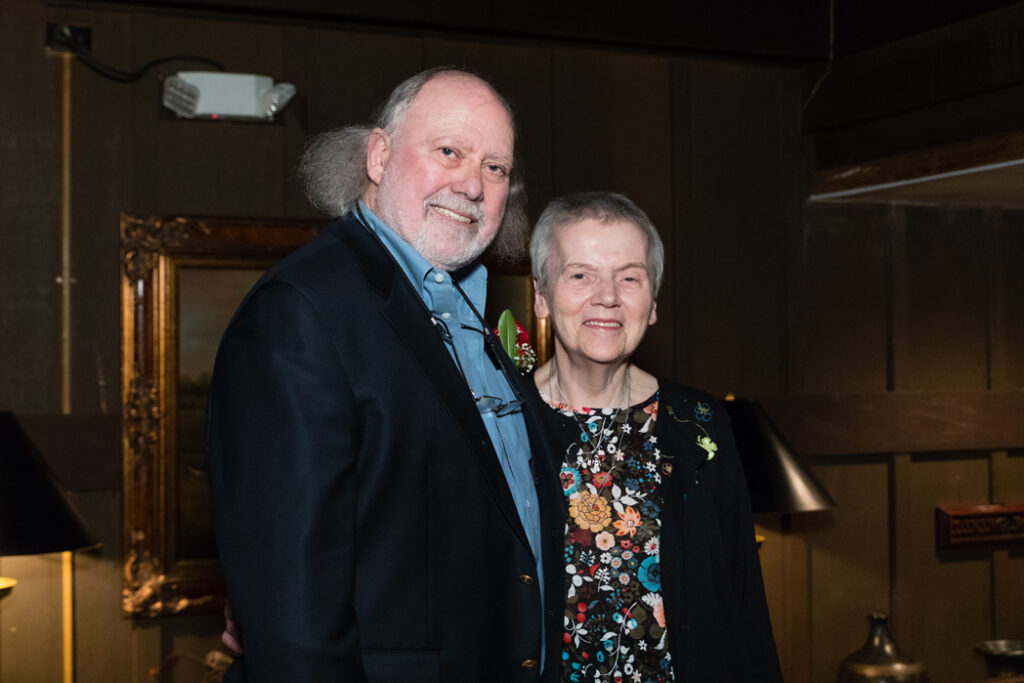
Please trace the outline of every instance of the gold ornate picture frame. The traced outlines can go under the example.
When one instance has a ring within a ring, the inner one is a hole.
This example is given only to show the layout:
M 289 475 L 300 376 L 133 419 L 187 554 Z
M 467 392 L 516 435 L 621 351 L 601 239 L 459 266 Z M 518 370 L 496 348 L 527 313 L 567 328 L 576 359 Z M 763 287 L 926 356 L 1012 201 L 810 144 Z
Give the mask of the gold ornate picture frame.
M 170 217 L 140 217 L 122 213 L 120 227 L 121 240 L 123 508 L 123 610 L 130 616 L 155 616 L 212 611 L 223 607 L 224 588 L 213 542 L 212 519 L 203 453 L 205 395 L 217 343 L 233 312 L 250 286 L 268 266 L 314 237 L 323 223 L 316 221 Z

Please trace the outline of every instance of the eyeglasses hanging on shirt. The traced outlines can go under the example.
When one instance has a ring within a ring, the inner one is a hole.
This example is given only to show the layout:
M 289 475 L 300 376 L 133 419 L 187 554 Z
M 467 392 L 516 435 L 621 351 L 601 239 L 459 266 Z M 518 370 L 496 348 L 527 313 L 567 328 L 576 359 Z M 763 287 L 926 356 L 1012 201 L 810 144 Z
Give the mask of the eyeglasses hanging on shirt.
M 483 414 L 492 412 L 499 418 L 522 410 L 523 399 L 519 395 L 515 385 L 509 383 L 517 398 L 508 401 L 489 395 L 478 395 L 470 384 L 463 367 L 453 337 L 444 321 L 432 315 L 431 320 L 438 331 L 443 341 L 449 345 L 457 367 L 472 395 L 479 412 Z M 485 349 L 490 357 L 491 351 L 486 339 L 486 333 L 482 330 L 463 324 L 461 328 L 479 333 L 484 336 Z
M 436 316 L 431 315 L 430 319 L 445 343 L 450 345 L 456 365 L 466 384 L 481 414 L 493 412 L 496 416 L 501 417 L 521 411 L 524 401 L 515 380 L 509 376 L 508 368 L 500 361 L 500 355 L 505 353 L 493 334 L 488 334 L 486 323 L 479 312 L 453 277 L 451 282 L 482 327 L 478 329 L 462 324 L 461 328 L 482 334 L 485 352 L 494 367 L 502 373 L 516 398 L 507 401 L 488 395 L 478 396 L 469 382 L 456 349 L 453 338 L 446 324 Z M 368 222 L 358 203 L 353 209 L 358 220 L 368 232 L 383 248 L 397 268 L 401 270 L 394 256 Z

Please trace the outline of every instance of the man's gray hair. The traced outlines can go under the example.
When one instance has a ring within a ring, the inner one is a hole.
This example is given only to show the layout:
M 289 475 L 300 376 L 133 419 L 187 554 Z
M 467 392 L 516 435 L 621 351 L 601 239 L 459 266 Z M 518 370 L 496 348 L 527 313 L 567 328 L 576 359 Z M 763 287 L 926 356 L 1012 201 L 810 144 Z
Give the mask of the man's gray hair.
M 591 191 L 568 194 L 550 201 L 539 218 L 530 241 L 530 253 L 532 272 L 541 294 L 549 294 L 548 262 L 557 234 L 562 228 L 589 219 L 596 220 L 605 224 L 618 221 L 634 224 L 644 236 L 647 267 L 652 297 L 656 297 L 660 287 L 664 270 L 664 247 L 657 230 L 645 212 L 623 194 L 600 191 Z
M 415 98 L 428 82 L 440 76 L 463 76 L 478 80 L 488 88 L 508 113 L 514 136 L 516 132 L 514 114 L 507 100 L 482 76 L 461 68 L 436 67 L 415 74 L 396 86 L 369 125 L 353 125 L 320 133 L 308 142 L 300 162 L 299 171 L 303 179 L 306 193 L 315 208 L 333 217 L 342 216 L 352 211 L 371 183 L 366 170 L 367 147 L 372 130 L 378 127 L 393 135 L 399 132 L 405 114 Z M 514 261 L 522 256 L 529 228 L 526 212 L 526 195 L 522 172 L 517 158 L 510 173 L 508 194 L 503 218 L 498 235 L 488 250 L 500 260 Z

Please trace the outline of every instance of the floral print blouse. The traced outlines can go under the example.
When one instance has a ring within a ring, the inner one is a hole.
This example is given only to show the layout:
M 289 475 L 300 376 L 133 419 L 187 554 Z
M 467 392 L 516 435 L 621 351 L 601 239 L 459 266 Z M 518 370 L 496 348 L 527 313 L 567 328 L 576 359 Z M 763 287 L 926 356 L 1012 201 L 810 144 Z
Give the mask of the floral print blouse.
M 555 403 L 550 413 L 565 446 L 560 476 L 569 511 L 564 544 L 565 590 L 562 681 L 608 681 L 612 683 L 656 683 L 675 680 L 667 647 L 660 575 L 661 485 L 671 472 L 671 462 L 664 462 L 653 430 L 658 410 L 658 393 L 643 403 L 624 410 L 575 409 Z

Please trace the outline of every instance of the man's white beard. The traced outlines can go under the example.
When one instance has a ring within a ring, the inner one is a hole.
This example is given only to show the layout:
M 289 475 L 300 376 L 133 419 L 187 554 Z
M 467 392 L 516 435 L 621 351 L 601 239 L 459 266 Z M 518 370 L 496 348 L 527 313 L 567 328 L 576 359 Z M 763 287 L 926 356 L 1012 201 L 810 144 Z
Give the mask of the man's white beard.
M 377 214 L 387 225 L 404 239 L 432 265 L 446 271 L 454 271 L 470 263 L 480 256 L 492 240 L 483 237 L 487 232 L 486 218 L 481 206 L 447 190 L 441 190 L 428 197 L 422 204 L 420 212 L 414 216 L 404 216 L 398 204 L 398 193 L 391 191 L 402 184 L 401 175 L 385 167 L 377 193 Z M 474 221 L 462 226 L 447 222 L 435 213 L 432 204 L 448 208 L 462 215 L 471 217 Z

